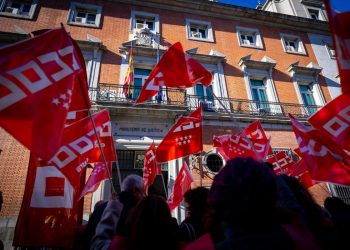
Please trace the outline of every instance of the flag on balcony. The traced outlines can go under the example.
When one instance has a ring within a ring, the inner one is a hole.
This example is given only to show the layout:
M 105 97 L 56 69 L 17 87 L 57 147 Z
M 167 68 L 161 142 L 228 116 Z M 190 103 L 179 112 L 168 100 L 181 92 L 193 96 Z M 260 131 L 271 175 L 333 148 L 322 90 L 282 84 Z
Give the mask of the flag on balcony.
M 211 84 L 212 76 L 210 72 L 205 69 L 202 65 L 192 58 L 187 58 L 184 52 L 181 44 L 177 42 L 168 49 L 164 54 L 160 60 L 152 71 L 149 76 L 142 88 L 140 95 L 136 101 L 136 103 L 141 103 L 146 101 L 156 95 L 159 91 L 161 86 L 165 86 L 175 88 L 186 88 L 191 87 L 200 82 L 207 87 Z
M 334 99 L 312 116 L 308 120 L 310 124 L 323 133 L 325 137 L 329 138 L 336 143 L 340 147 L 350 151 L 350 118 L 349 114 L 350 106 L 350 94 L 342 94 Z
M 316 130 L 305 126 L 289 115 L 296 138 L 299 145 L 300 152 L 306 164 L 311 177 L 314 181 L 321 181 L 330 182 L 343 185 L 350 185 L 350 175 L 349 156 L 340 148 L 325 138 L 324 138 L 323 134 Z
M 134 82 L 134 75 L 133 58 L 133 50 L 131 46 L 130 50 L 129 59 L 128 69 L 127 69 L 124 81 L 123 88 L 123 92 L 126 98 L 131 98 L 132 93 L 132 89 Z
M 189 170 L 187 165 L 186 162 L 184 162 L 177 176 L 173 187 L 172 192 L 169 196 L 167 202 L 171 211 L 177 207 L 180 204 L 184 197 L 185 192 L 189 190 L 191 187 L 191 183 L 194 181 L 190 171 Z
M 159 171 L 157 166 L 156 157 L 156 148 L 154 143 L 153 142 L 147 150 L 146 149 L 144 160 L 144 167 L 143 174 L 144 186 L 144 190 L 147 192 L 149 186 L 154 182 L 156 175 L 158 172 Z
M 60 147 L 68 110 L 81 110 L 90 108 L 91 104 L 88 95 L 87 79 L 85 65 L 79 49 L 63 28 L 51 30 L 35 37 L 1 49 L 0 68 L 0 124 L 4 129 L 35 154 L 43 159 L 48 160 L 55 154 Z
M 343 9 L 343 7 L 350 6 L 340 1 L 335 7 L 336 1 L 332 0 L 326 0 L 325 3 L 332 35 L 335 49 L 336 49 L 336 54 L 342 91 L 344 93 L 350 93 L 350 32 L 349 28 L 350 18 L 350 9 Z
M 191 154 L 197 153 L 202 151 L 203 147 L 202 138 L 202 107 L 201 105 L 188 116 L 179 118 L 175 125 L 171 128 L 156 150 L 156 159 L 158 163 L 167 162 L 179 158 L 187 156 Z

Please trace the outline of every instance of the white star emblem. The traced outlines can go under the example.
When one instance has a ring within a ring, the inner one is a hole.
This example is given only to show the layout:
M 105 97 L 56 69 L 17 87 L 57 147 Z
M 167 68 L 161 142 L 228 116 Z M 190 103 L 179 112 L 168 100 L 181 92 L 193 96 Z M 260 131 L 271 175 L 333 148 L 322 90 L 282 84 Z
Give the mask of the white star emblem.
M 67 94 L 71 96 L 72 94 L 72 90 L 68 89 L 70 90 L 67 90 Z
M 61 94 L 60 97 L 61 99 L 65 100 L 66 99 L 66 95 L 65 94 Z
M 69 108 L 69 107 L 68 103 L 64 103 L 62 106 L 68 110 Z
M 55 98 L 52 100 L 52 103 L 58 106 L 60 102 L 59 99 Z

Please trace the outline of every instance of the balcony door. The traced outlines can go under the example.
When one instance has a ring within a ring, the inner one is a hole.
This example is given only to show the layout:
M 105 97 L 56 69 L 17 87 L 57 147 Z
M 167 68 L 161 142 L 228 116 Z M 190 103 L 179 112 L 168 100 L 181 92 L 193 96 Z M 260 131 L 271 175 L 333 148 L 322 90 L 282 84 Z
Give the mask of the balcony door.
M 212 85 L 206 87 L 201 84 L 196 84 L 195 89 L 195 95 L 197 96 L 198 100 L 199 101 L 203 103 L 203 106 L 204 110 L 211 111 L 213 108 L 214 104 L 212 92 Z
M 264 112 L 269 112 L 269 106 L 266 102 L 268 101 L 266 92 L 266 88 L 263 80 L 260 80 L 250 79 L 250 82 L 253 100 L 254 102 L 253 106 L 255 110 L 255 111 Z
M 316 104 L 311 86 L 309 85 L 299 85 L 299 88 L 300 92 L 303 102 L 304 105 L 306 105 L 306 109 L 308 114 L 311 115 L 317 111 L 317 108 L 313 107 L 309 107 L 311 106 L 315 106 Z

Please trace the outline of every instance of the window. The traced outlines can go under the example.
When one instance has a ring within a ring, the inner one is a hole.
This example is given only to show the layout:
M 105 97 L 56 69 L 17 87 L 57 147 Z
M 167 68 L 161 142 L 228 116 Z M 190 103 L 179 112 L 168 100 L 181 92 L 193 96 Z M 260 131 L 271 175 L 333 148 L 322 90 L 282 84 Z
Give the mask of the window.
M 79 3 L 75 2 L 72 2 L 71 4 L 69 13 L 68 18 L 68 24 L 85 26 L 94 27 L 99 27 L 100 23 L 102 7 L 97 5 Z
M 205 111 L 213 111 L 214 102 L 212 92 L 212 85 L 206 87 L 201 84 L 196 84 L 195 89 L 195 95 L 197 96 L 198 100 L 202 102 L 203 103 L 203 107 Z
M 314 8 L 308 7 L 307 6 L 306 11 L 307 13 L 309 18 L 313 19 L 314 20 L 319 20 L 324 21 L 326 20 L 323 15 L 321 9 Z
M 0 0 L 0 11 L 1 15 L 14 16 L 24 18 L 32 19 L 38 2 L 38 0 L 21 0 L 23 1 L 17 0 Z
M 224 165 L 224 161 L 222 157 L 218 154 L 216 149 L 214 149 L 206 154 L 204 158 L 204 164 L 208 171 L 215 174 L 216 172 L 217 174 Z
M 326 44 L 326 48 L 331 59 L 335 59 L 336 57 L 336 53 L 335 49 L 332 44 Z
M 146 28 L 152 31 L 156 30 L 155 29 L 155 18 L 153 17 L 139 16 L 135 16 L 135 27 L 133 28 L 139 29 Z
M 240 46 L 244 47 L 263 48 L 261 37 L 259 31 L 256 29 L 247 28 L 241 27 L 237 27 L 237 33 Z
M 193 40 L 208 41 L 212 42 L 214 41 L 213 37 L 213 33 L 212 29 L 211 24 L 210 22 L 201 21 L 186 19 L 187 38 Z
M 282 39 L 282 44 L 285 51 L 285 52 L 290 53 L 302 54 L 306 54 L 303 44 L 301 40 L 298 36 L 288 35 L 283 34 L 281 35 Z
M 147 79 L 151 71 L 152 70 L 135 68 L 134 71 L 134 86 L 131 88 L 130 93 L 130 99 L 136 100 L 139 96 L 143 85 Z
M 159 33 L 159 15 L 151 13 L 138 11 L 132 11 L 131 16 L 132 20 L 131 21 L 131 33 L 135 34 L 138 31 L 142 29 L 147 29 L 153 33 L 155 33 L 153 34 Z
M 311 106 L 315 106 L 316 104 L 314 97 L 314 94 L 310 85 L 299 84 L 300 95 L 301 95 L 303 103 L 304 104 L 307 106 L 306 108 L 308 115 L 311 115 L 318 111 L 316 107 L 308 107 Z
M 253 105 L 254 105 L 256 110 L 260 112 L 258 113 L 269 113 L 269 106 L 266 102 L 268 101 L 266 93 L 266 88 L 263 80 L 258 80 L 250 79 L 250 82 L 253 100 L 256 101 Z

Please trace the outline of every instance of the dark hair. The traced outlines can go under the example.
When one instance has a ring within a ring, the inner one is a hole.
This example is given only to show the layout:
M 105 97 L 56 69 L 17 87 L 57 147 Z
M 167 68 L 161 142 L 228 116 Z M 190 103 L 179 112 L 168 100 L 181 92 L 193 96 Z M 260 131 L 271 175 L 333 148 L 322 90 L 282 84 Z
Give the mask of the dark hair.
M 265 218 L 265 214 L 271 214 L 275 208 L 278 196 L 277 186 L 273 172 L 265 163 L 257 161 L 250 157 L 238 157 L 228 161 L 215 178 L 209 193 L 209 202 L 213 207 L 215 211 L 225 223 L 232 225 L 238 223 L 242 224 L 253 223 L 258 219 Z
M 129 237 L 132 243 L 132 249 L 178 249 L 178 239 L 176 233 L 176 229 L 168 206 L 164 198 L 155 195 L 151 195 L 142 199 L 131 212 L 127 219 L 128 231 Z
M 204 187 L 196 187 L 198 188 L 191 189 L 187 191 L 184 195 L 184 199 L 185 201 L 188 205 L 188 207 L 190 214 L 201 214 L 206 211 L 208 205 L 207 201 L 209 193 L 208 189 Z

